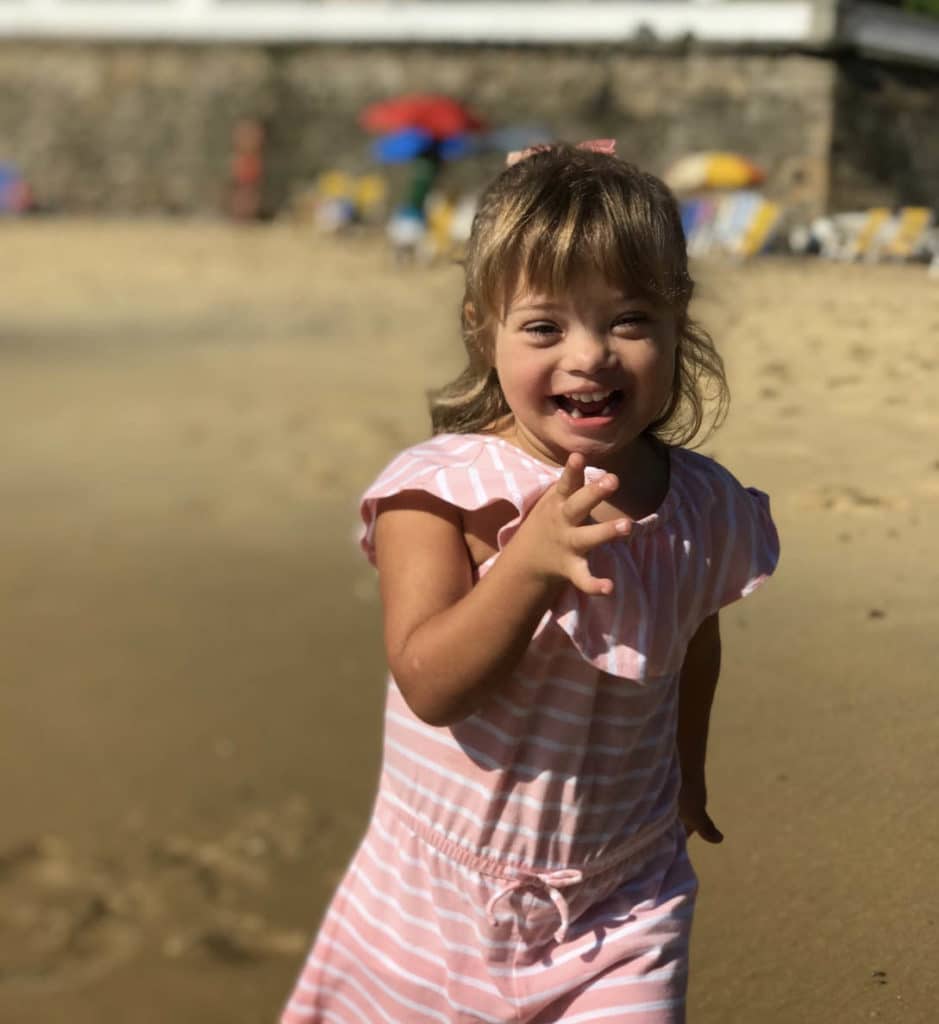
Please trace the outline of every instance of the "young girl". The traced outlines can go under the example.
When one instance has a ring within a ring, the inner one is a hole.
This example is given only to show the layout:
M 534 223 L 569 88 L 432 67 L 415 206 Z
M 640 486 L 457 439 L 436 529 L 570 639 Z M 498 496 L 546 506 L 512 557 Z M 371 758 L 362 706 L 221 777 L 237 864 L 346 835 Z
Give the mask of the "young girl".
M 503 172 L 483 195 L 467 250 L 463 326 L 469 366 L 432 401 L 435 437 L 398 455 L 363 497 L 364 551 L 378 568 L 390 671 L 382 774 L 371 825 L 335 897 L 282 1019 L 284 1023 L 409 1024 L 413 1022 L 678 1022 L 684 1020 L 689 934 L 697 882 L 685 850 L 686 833 L 722 841 L 706 809 L 705 756 L 709 714 L 720 665 L 718 609 L 755 589 L 775 568 L 779 547 L 765 494 L 744 488 L 716 462 L 679 446 L 698 432 L 709 391 L 721 411 L 726 395 L 722 364 L 708 335 L 688 316 L 692 289 L 678 209 L 666 186 L 594 144 L 592 148 L 559 145 L 530 152 Z

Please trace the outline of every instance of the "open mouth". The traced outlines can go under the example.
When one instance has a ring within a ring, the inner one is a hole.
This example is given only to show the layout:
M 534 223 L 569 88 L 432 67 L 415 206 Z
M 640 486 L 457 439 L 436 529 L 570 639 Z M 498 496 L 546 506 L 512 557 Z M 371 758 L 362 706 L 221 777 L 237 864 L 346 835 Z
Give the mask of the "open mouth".
M 561 394 L 552 396 L 552 400 L 559 408 L 573 419 L 604 417 L 612 416 L 622 400 L 624 394 L 619 388 L 605 391 Z

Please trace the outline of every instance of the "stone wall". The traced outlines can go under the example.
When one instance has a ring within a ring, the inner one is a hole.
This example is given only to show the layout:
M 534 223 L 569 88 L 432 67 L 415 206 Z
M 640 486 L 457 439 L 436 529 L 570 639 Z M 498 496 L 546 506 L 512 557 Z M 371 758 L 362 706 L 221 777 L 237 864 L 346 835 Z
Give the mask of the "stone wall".
M 412 90 L 442 91 L 467 100 L 494 124 L 542 121 L 560 138 L 617 137 L 623 155 L 657 172 L 678 156 L 697 149 L 736 149 L 772 169 L 767 191 L 810 213 L 828 202 L 828 170 L 836 64 L 821 56 L 793 53 L 716 51 L 691 47 L 680 49 L 333 46 L 263 47 L 232 45 L 105 45 L 0 42 L 0 157 L 22 165 L 43 204 L 69 211 L 197 213 L 219 210 L 227 171 L 231 126 L 240 115 L 264 116 L 269 125 L 267 206 L 276 211 L 296 186 L 327 166 L 366 167 L 367 143 L 354 122 L 359 108 L 375 99 Z M 473 160 L 454 173 L 484 178 L 495 166 L 492 160 Z
M 939 70 L 865 61 L 845 56 L 839 60 L 835 95 L 831 174 L 831 202 L 836 209 L 857 209 L 875 205 L 918 205 L 939 206 Z

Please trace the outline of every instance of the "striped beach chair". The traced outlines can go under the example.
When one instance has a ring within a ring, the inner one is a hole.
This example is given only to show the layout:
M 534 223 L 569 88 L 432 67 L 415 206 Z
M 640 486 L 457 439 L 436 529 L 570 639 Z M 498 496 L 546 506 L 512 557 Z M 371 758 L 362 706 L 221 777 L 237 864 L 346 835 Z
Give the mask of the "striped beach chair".
M 933 223 L 934 216 L 931 208 L 918 206 L 902 207 L 894 219 L 893 228 L 889 235 L 883 238 L 881 244 L 874 254 L 878 258 L 890 260 L 906 260 L 914 258 L 923 253 L 928 235 Z
M 870 254 L 876 251 L 882 240 L 891 229 L 892 213 L 889 207 L 873 207 L 864 212 L 863 217 L 859 219 L 856 229 L 846 237 L 839 253 L 839 258 L 850 261 L 870 258 Z
M 736 254 L 744 258 L 750 258 L 766 251 L 773 240 L 782 220 L 782 209 L 780 205 L 764 198 L 752 215 L 749 223 L 743 233 L 738 245 Z

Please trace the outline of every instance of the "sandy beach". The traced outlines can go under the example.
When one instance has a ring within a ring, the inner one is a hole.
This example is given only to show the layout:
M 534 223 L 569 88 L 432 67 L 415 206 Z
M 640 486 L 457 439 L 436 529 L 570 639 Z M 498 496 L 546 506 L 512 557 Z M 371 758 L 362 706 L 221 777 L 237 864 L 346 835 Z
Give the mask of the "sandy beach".
M 428 433 L 423 394 L 459 367 L 457 267 L 396 268 L 379 239 L 320 239 L 291 224 L 238 229 L 214 223 L 48 221 L 0 223 L 6 257 L 0 299 L 0 702 L 0 1019 L 6 1024 L 267 1024 L 275 1019 L 333 887 L 363 829 L 377 775 L 383 672 L 376 579 L 355 545 L 357 495 L 396 451 Z M 693 942 L 690 1024 L 929 1024 L 937 1019 L 939 707 L 939 541 L 939 284 L 920 267 L 852 266 L 768 259 L 748 265 L 702 264 L 696 310 L 725 353 L 733 397 L 728 423 L 704 445 L 743 481 L 770 492 L 784 548 L 779 573 L 763 593 L 724 612 L 725 665 L 712 727 L 710 783 L 713 816 L 728 838 L 721 847 L 692 846 L 703 884 Z

